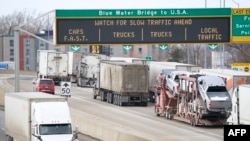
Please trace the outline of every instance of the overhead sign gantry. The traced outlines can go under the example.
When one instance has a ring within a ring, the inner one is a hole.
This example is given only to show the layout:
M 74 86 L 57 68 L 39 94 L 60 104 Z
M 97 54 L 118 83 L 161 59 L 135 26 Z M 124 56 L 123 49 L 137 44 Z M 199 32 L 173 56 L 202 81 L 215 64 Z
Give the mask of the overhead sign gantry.
M 85 45 L 94 44 L 129 44 L 170 43 L 230 43 L 231 28 L 230 26 L 231 8 L 207 8 L 205 9 L 129 9 L 117 10 L 113 9 L 97 10 L 56 10 L 55 35 L 55 44 L 60 45 L 87 44 Z

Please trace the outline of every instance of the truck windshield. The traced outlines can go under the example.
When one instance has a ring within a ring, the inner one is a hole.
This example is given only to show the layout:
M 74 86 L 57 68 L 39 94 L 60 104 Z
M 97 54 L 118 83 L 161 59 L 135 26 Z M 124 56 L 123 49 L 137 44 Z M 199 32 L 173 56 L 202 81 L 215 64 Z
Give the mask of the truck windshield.
M 40 135 L 50 135 L 54 134 L 52 135 L 57 134 L 72 134 L 72 131 L 71 124 L 43 124 L 39 126 Z

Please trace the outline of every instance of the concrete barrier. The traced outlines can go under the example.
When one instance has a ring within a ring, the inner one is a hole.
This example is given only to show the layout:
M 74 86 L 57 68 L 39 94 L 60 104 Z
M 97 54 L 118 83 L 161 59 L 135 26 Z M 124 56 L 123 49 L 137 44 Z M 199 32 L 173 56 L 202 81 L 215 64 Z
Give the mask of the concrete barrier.
M 153 137 L 142 132 L 126 127 L 114 122 L 105 120 L 99 117 L 94 116 L 75 109 L 70 109 L 72 119 L 73 127 L 77 126 L 78 127 L 80 132 L 84 134 L 89 135 L 95 138 L 100 139 L 104 141 L 154 141 L 156 137 Z
M 35 76 L 37 75 L 37 72 L 33 71 L 25 71 L 22 70 L 18 72 L 22 75 L 26 75 Z M 7 69 L 0 69 L 0 74 L 15 74 L 15 70 Z

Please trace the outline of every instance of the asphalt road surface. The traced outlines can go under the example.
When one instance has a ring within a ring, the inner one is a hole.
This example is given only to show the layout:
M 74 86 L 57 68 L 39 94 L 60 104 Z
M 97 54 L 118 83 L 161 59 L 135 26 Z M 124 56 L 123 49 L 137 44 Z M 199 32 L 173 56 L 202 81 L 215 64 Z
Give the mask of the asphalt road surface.
M 70 107 L 98 117 L 107 122 L 111 122 L 114 126 L 113 128 L 119 127 L 124 128 L 132 132 L 136 132 L 138 136 L 143 136 L 150 140 L 165 141 L 169 140 L 170 141 L 223 141 L 223 126 L 215 127 L 217 126 L 209 127 L 193 127 L 186 123 L 174 120 L 168 120 L 164 117 L 157 117 L 154 112 L 154 103 L 149 103 L 148 107 L 124 106 L 122 107 L 104 102 L 100 101 L 99 98 L 93 100 L 92 93 L 92 88 L 86 88 L 78 87 L 74 84 L 72 84 L 71 91 L 71 97 L 68 101 Z M 32 79 L 28 80 L 23 78 L 24 79 L 20 79 L 20 89 L 27 91 L 32 91 Z M 56 94 L 60 95 L 60 86 L 56 86 Z M 13 80 L 10 80 L 10 83 L 14 84 Z

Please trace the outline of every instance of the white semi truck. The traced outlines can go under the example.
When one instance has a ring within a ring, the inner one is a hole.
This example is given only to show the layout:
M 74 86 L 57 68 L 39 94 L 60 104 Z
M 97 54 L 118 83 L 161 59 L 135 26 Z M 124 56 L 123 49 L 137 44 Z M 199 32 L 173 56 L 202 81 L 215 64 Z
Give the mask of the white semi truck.
M 78 66 L 79 69 L 77 77 L 77 86 L 82 87 L 93 87 L 94 83 L 95 84 L 97 77 L 98 66 L 100 62 L 100 60 L 106 60 L 106 56 L 104 55 L 95 55 L 94 54 L 90 55 L 82 56 L 81 60 Z
M 39 55 L 38 56 L 39 62 L 38 77 L 43 78 L 50 78 L 54 80 L 55 84 L 59 85 L 61 81 L 70 81 L 70 79 L 68 69 L 68 60 L 69 58 L 67 53 L 60 52 L 54 51 L 39 51 Z
M 68 72 L 70 79 L 70 80 L 72 83 L 76 83 L 77 81 L 77 77 L 79 70 L 79 64 L 81 61 L 82 57 L 82 53 L 78 52 L 67 52 L 68 54 Z
M 232 109 L 231 114 L 227 121 L 229 123 L 227 124 L 238 125 L 250 125 L 250 110 L 248 109 L 250 106 L 249 99 L 250 101 L 250 84 L 243 84 L 238 86 L 237 86 L 234 90 L 232 97 Z
M 62 97 L 48 94 L 40 92 L 11 92 L 5 94 L 5 133 L 8 141 L 18 140 L 21 141 L 71 141 L 77 139 L 77 128 L 75 133 L 72 129 L 72 126 L 70 112 L 67 102 L 67 99 Z

